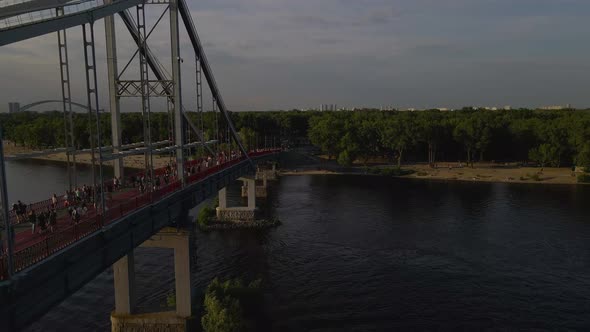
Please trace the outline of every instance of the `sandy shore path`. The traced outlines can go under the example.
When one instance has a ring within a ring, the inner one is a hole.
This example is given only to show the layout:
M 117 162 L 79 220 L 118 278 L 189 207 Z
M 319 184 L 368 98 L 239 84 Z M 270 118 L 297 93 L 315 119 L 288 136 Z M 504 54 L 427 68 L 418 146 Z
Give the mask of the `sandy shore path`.
M 544 168 L 541 172 L 541 168 L 510 166 L 493 165 L 491 164 L 477 165 L 473 168 L 467 167 L 460 167 L 459 164 L 447 163 L 442 163 L 436 168 L 432 168 L 427 165 L 417 164 L 403 165 L 402 168 L 413 170 L 413 174 L 402 177 L 427 180 L 430 179 L 452 181 L 489 182 L 518 183 L 553 184 L 578 184 L 576 175 L 580 173 L 573 174 L 571 168 Z M 320 168 L 316 169 L 296 169 L 282 170 L 281 175 L 293 176 L 302 175 L 352 174 L 363 174 L 363 171 L 351 172 L 340 172 L 328 170 L 324 170 Z
M 145 158 L 142 154 L 133 156 L 125 157 L 124 162 L 124 166 L 130 168 L 141 169 L 145 169 Z M 15 146 L 12 142 L 4 141 L 4 151 L 5 155 L 12 155 L 22 153 L 32 153 L 34 150 L 19 146 Z M 65 152 L 57 153 L 36 158 L 30 158 L 32 159 L 52 161 L 63 163 L 67 163 L 67 156 Z M 172 162 L 169 156 L 154 155 L 153 158 L 155 168 L 165 167 L 167 163 Z M 82 153 L 76 155 L 76 164 L 84 164 L 91 165 L 91 153 Z M 113 166 L 113 161 L 103 163 L 106 165 Z

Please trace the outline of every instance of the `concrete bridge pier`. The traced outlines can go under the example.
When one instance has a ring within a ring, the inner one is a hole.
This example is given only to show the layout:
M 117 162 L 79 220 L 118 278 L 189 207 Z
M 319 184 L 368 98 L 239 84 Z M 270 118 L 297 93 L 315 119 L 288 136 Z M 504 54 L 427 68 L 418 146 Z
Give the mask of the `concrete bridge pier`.
M 122 258 L 113 265 L 115 300 L 115 313 L 128 315 L 132 314 L 135 307 L 135 277 L 134 254 L 133 249 L 131 252 Z
M 261 180 L 265 177 L 269 180 L 273 181 L 278 179 L 278 173 L 276 169 L 276 165 L 277 164 L 273 163 L 271 169 L 265 168 L 261 168 L 259 167 L 257 168 L 256 177 L 257 180 Z
M 216 215 L 219 220 L 239 222 L 247 222 L 255 220 L 256 198 L 256 191 L 255 193 L 256 185 L 254 179 L 246 178 L 238 178 L 245 183 L 248 199 L 248 203 L 246 207 L 228 207 L 227 200 L 227 192 L 226 187 L 219 190 L 219 205 L 216 209 Z M 245 189 L 242 186 L 242 191 Z
M 256 180 L 254 181 L 255 185 L 255 196 L 259 198 L 263 198 L 267 197 L 267 193 L 268 183 L 267 176 L 264 172 L 260 177 L 256 176 Z M 244 197 L 249 197 L 248 194 L 248 182 L 244 180 L 243 181 L 243 185 L 241 188 L 241 196 Z M 258 180 L 262 180 L 262 185 L 260 185 Z
M 193 316 L 192 307 L 191 266 L 192 268 L 191 251 L 193 239 L 188 230 L 179 230 L 175 228 L 168 227 L 163 229 L 140 246 L 146 247 L 167 248 L 174 250 L 175 287 L 176 303 L 176 311 L 139 314 L 135 314 L 135 277 L 133 253 L 129 254 L 118 261 L 113 265 L 114 271 L 115 295 L 115 312 L 111 313 L 112 332 L 133 332 L 137 331 L 152 332 L 160 331 L 183 332 L 194 331 L 198 322 Z

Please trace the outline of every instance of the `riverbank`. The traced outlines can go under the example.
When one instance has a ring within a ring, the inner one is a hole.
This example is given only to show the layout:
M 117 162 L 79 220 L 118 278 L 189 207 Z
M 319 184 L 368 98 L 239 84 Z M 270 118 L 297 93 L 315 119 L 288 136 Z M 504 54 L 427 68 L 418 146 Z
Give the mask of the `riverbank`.
M 131 156 L 125 157 L 124 164 L 125 168 L 138 169 L 145 169 L 145 157 L 142 155 Z M 11 155 L 34 152 L 35 150 L 20 146 L 15 146 L 11 141 L 4 141 L 4 152 L 6 156 Z M 67 156 L 65 152 L 60 152 L 52 154 L 28 159 L 35 160 L 40 160 L 53 162 L 63 164 L 67 163 Z M 169 156 L 153 155 L 153 160 L 155 168 L 159 168 L 164 167 L 171 161 Z M 76 154 L 76 164 L 91 165 L 92 161 L 91 154 L 88 152 L 84 153 Z M 109 161 L 104 163 L 106 165 L 112 167 L 114 162 Z
M 539 184 L 577 184 L 577 177 L 572 175 L 571 169 L 567 168 L 544 168 L 541 173 L 541 168 L 527 167 L 505 166 L 477 166 L 473 168 L 450 164 L 444 164 L 445 167 L 432 168 L 428 165 L 416 164 L 404 165 L 403 169 L 412 170 L 413 174 L 402 176 L 399 177 L 427 180 L 463 181 L 476 182 L 530 183 Z M 368 175 L 375 175 L 365 172 L 365 168 L 351 168 L 347 170 L 342 169 L 338 170 L 321 169 L 319 165 L 317 169 L 305 168 L 300 168 L 281 170 L 280 174 L 286 176 L 309 175 L 349 174 Z
M 409 165 L 407 168 L 414 170 L 414 174 L 407 176 L 411 178 L 424 179 L 457 180 L 462 181 L 493 182 L 518 183 L 553 184 L 578 184 L 576 174 L 572 173 L 571 168 L 544 168 L 509 166 L 494 166 L 494 165 L 470 167 L 456 167 L 459 165 L 445 165 L 445 167 L 432 168 L 427 165 Z
M 573 174 L 571 168 L 567 167 L 558 168 L 522 167 L 517 163 L 497 163 L 489 162 L 475 163 L 474 168 L 468 167 L 463 163 L 455 162 L 440 162 L 434 168 L 425 163 L 403 164 L 401 169 L 413 174 L 404 175 L 396 177 L 424 180 L 479 182 L 516 183 L 547 184 L 556 184 L 567 185 L 582 184 L 577 182 L 577 175 L 582 174 L 578 172 Z M 387 175 L 377 170 L 387 168 L 396 168 L 397 166 L 389 163 L 385 160 L 369 160 L 369 167 L 359 164 L 355 164 L 350 167 L 344 167 L 337 164 L 335 160 L 328 160 L 326 156 L 318 155 L 313 155 L 313 151 L 306 149 L 295 149 L 286 153 L 281 162 L 280 174 L 287 176 L 310 175 L 355 175 L 376 176 Z

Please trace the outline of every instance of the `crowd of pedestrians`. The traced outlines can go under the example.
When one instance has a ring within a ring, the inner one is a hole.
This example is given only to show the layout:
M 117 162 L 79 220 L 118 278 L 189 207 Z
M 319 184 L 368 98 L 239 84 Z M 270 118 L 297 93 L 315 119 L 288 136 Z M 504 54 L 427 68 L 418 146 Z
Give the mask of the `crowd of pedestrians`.
M 17 223 L 30 222 L 32 233 L 54 232 L 57 228 L 57 215 L 60 208 L 60 200 L 57 195 L 53 193 L 48 206 L 35 209 L 32 204 L 28 206 L 19 200 L 18 202 L 13 204 L 12 208 L 16 217 Z M 84 185 L 73 190 L 67 190 L 63 197 L 63 204 L 73 224 L 79 223 L 83 217 L 88 214 L 89 206 L 96 208 L 100 204 L 101 192 L 101 186 L 96 187 Z M 168 163 L 162 172 L 154 172 L 154 179 L 145 174 L 134 175 L 129 178 L 129 185 L 139 190 L 142 194 L 150 190 L 157 190 L 170 184 L 178 176 L 176 163 Z M 240 157 L 241 153 L 237 151 L 232 151 L 228 153 L 222 152 L 214 156 L 209 156 L 197 159 L 184 169 L 185 175 L 190 176 L 199 173 L 215 165 L 219 166 L 226 162 Z M 105 184 L 106 200 L 112 200 L 112 192 L 120 191 L 123 186 L 121 178 L 114 177 L 112 181 Z
M 56 205 L 47 206 L 46 211 L 38 211 L 36 212 L 32 205 L 28 207 L 19 200 L 18 203 L 13 204 L 13 208 L 15 211 L 17 218 L 18 223 L 25 222 L 25 221 L 31 223 L 31 228 L 32 234 L 35 234 L 36 230 L 41 234 L 47 231 L 53 232 L 56 228 L 57 222 L 57 214 Z

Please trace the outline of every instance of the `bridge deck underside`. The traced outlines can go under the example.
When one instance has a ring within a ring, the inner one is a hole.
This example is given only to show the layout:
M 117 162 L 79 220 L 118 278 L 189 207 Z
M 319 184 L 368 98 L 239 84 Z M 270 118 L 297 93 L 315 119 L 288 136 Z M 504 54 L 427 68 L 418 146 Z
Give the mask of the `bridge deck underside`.
M 180 226 L 186 219 L 188 210 L 216 194 L 218 190 L 228 185 L 233 181 L 253 170 L 248 161 L 244 161 L 222 170 L 165 197 L 159 201 L 145 206 L 100 229 L 62 250 L 44 259 L 38 263 L 16 274 L 11 280 L 0 282 L 0 320 L 6 323 L 7 331 L 20 329 L 25 326 L 76 291 L 133 249 L 137 247 L 164 227 L 174 225 Z M 275 155 L 268 155 L 257 158 L 257 160 L 271 158 Z

